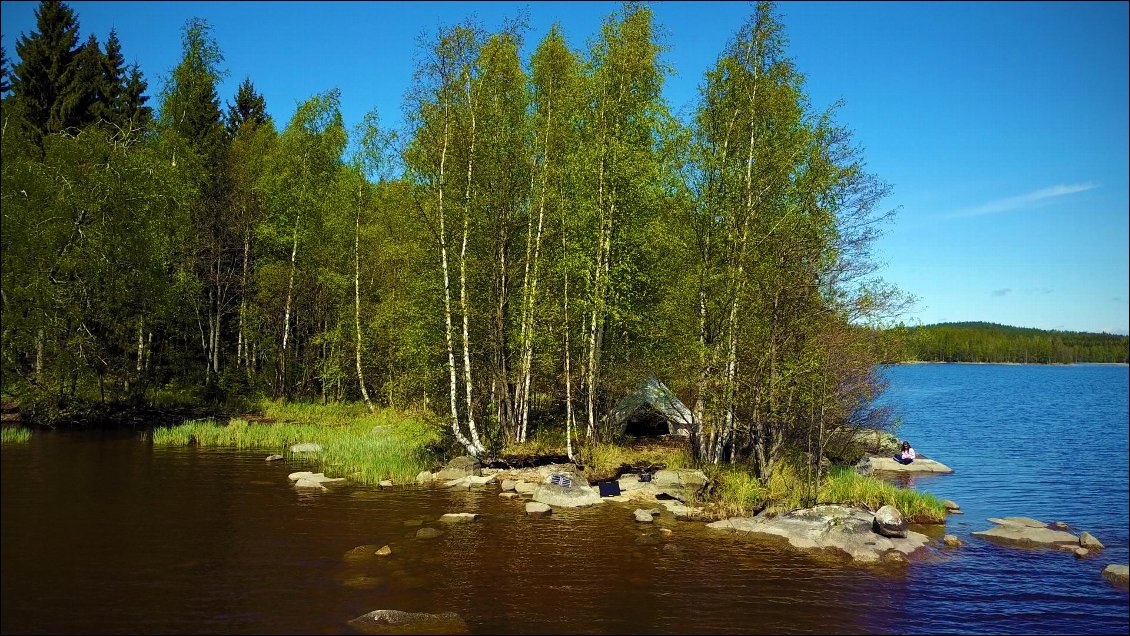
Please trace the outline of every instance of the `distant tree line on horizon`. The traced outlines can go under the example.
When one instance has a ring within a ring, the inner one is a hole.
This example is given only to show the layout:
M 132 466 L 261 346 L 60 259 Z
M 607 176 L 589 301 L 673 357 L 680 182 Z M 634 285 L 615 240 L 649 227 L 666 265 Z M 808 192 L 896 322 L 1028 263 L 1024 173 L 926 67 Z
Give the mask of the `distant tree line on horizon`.
M 985 322 L 959 322 L 907 327 L 902 325 L 885 331 L 889 345 L 885 356 L 888 362 L 980 362 L 1062 364 L 1085 363 L 1127 363 L 1130 358 L 1130 336 L 1115 334 L 1076 332 L 1015 327 Z
M 702 80 L 698 108 L 686 123 L 670 115 L 660 95 L 666 70 L 650 9 L 630 2 L 606 18 L 586 51 L 573 50 L 555 25 L 527 61 L 518 55 L 526 27 L 518 20 L 490 33 L 471 21 L 439 28 L 423 48 L 406 104 L 407 128 L 386 130 L 372 111 L 354 131 L 344 127 L 336 88 L 311 96 L 279 127 L 248 77 L 225 110 L 217 93 L 224 58 L 206 20 L 191 19 L 184 28 L 181 60 L 168 76 L 151 112 L 137 67 L 126 74 L 117 38 L 79 44 L 77 15 L 63 2 L 44 1 L 37 11 L 37 31 L 20 37 L 13 69 L 4 61 L 2 196 L 3 392 L 45 421 L 81 403 L 158 404 L 162 395 L 187 394 L 205 402 L 252 396 L 420 407 L 438 415 L 465 452 L 482 455 L 543 430 L 582 445 L 616 436 L 605 416 L 619 399 L 654 374 L 680 396 L 692 410 L 691 445 L 699 461 L 742 463 L 762 479 L 795 457 L 814 468 L 833 429 L 888 422 L 873 400 L 883 388 L 875 368 L 882 356 L 872 330 L 900 313 L 905 297 L 876 276 L 872 245 L 890 214 L 878 206 L 890 187 L 865 170 L 861 150 L 830 109 L 817 111 L 809 102 L 772 4 L 759 2 Z

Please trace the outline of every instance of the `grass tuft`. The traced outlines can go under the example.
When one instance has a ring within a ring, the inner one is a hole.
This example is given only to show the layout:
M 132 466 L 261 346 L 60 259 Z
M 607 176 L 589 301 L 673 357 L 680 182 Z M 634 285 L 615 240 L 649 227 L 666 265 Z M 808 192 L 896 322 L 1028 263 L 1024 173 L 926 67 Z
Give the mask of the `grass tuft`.
M 0 431 L 0 441 L 3 444 L 20 444 L 29 442 L 32 433 L 29 429 L 21 427 L 13 427 L 5 426 Z

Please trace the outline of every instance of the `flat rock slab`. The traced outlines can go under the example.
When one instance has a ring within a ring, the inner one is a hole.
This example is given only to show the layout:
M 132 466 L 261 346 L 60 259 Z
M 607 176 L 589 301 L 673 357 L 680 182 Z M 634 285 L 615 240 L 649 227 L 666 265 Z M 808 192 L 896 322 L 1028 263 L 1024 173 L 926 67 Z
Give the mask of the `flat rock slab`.
M 349 626 L 364 634 L 469 634 L 469 628 L 465 621 L 452 611 L 439 614 L 405 612 L 397 610 L 375 610 L 348 621 Z
M 321 482 L 303 478 L 299 478 L 294 485 L 296 489 L 311 490 L 324 491 L 328 490 Z
M 904 562 L 905 557 L 925 546 L 929 540 L 928 536 L 908 530 L 906 538 L 884 537 L 873 532 L 874 515 L 863 509 L 839 505 L 823 505 L 808 509 L 795 510 L 773 518 L 757 517 L 732 518 L 707 524 L 709 528 L 741 533 L 760 533 L 785 537 L 793 547 L 804 549 L 833 549 L 845 553 L 857 562 L 871 563 L 883 560 L 889 562 Z M 900 556 L 885 556 L 889 552 L 898 552 Z
M 1047 524 L 1034 519 L 1023 517 L 1010 517 L 1006 518 L 989 518 L 990 523 L 998 524 L 989 530 L 972 532 L 971 534 L 987 539 L 1025 546 L 1039 546 L 1072 549 L 1079 546 L 1079 537 L 1066 531 L 1050 528 Z
M 320 484 L 327 483 L 333 483 L 345 481 L 345 478 L 332 478 L 326 477 L 324 473 L 313 473 L 309 471 L 300 471 L 298 472 L 292 473 L 287 477 L 293 481 L 306 481 Z
M 915 459 L 911 464 L 902 464 L 894 460 L 893 457 L 874 456 L 863 458 L 856 466 L 857 471 L 863 474 L 868 474 L 872 472 L 928 473 L 935 473 L 946 474 L 955 472 L 949 467 L 934 460 L 923 458 Z
M 495 480 L 495 475 L 483 476 L 477 476 L 471 475 L 465 477 L 449 480 L 444 483 L 444 487 L 469 488 L 473 486 L 480 486 Z
M 637 509 L 633 512 L 635 521 L 643 523 L 653 523 L 654 519 L 654 516 L 660 514 L 660 510 L 652 508 L 654 509 Z
M 598 491 L 590 487 L 577 485 L 575 481 L 574 484 L 568 488 L 552 484 L 542 484 L 537 487 L 533 495 L 534 501 L 544 503 L 554 507 L 567 507 L 571 508 L 588 506 L 602 503 Z
M 538 484 L 522 481 L 515 481 L 513 488 L 517 493 L 531 495 L 538 489 Z
M 439 521 L 443 523 L 452 524 L 469 522 L 477 520 L 481 516 L 476 513 L 448 513 L 440 517 Z
M 271 455 L 266 456 L 265 461 L 269 462 L 276 461 L 284 459 L 282 455 L 276 454 L 271 454 Z
M 291 452 L 298 453 L 321 452 L 323 447 L 316 443 L 298 443 L 300 444 L 295 444 L 290 447 Z
M 548 505 L 540 502 L 532 501 L 525 504 L 525 510 L 528 515 L 533 516 L 546 516 L 552 513 L 552 508 Z
M 1126 588 L 1130 583 L 1130 570 L 1126 564 L 1108 564 L 1102 572 L 1102 576 L 1115 585 Z
M 697 520 L 702 518 L 705 512 L 702 507 L 688 506 L 678 501 L 668 500 L 659 500 L 659 503 L 675 516 L 677 520 L 686 521 Z

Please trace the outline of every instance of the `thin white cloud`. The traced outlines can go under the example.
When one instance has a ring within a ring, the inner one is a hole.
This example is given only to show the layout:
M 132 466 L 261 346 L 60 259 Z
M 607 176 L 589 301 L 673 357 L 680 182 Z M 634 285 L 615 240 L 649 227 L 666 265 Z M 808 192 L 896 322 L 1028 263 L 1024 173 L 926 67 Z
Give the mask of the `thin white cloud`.
M 1034 191 L 1026 194 L 1001 199 L 951 214 L 946 218 L 973 217 L 1001 213 L 1019 209 L 1033 207 L 1047 202 L 1052 199 L 1091 190 L 1100 187 L 1096 183 L 1089 182 L 1080 184 L 1059 185 Z

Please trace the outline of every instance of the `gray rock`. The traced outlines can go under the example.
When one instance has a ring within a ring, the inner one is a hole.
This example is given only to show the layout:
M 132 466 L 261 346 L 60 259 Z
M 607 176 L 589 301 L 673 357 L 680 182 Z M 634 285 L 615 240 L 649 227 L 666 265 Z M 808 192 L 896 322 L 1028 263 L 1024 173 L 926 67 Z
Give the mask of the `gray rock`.
M 904 564 L 909 563 L 909 560 L 905 554 L 896 550 L 890 550 L 880 555 L 880 561 L 892 564 Z
M 1078 558 L 1085 558 L 1089 554 L 1089 550 L 1087 548 L 1079 547 L 1073 550 L 1074 555 Z
M 525 510 L 528 516 L 545 516 L 551 514 L 552 508 L 548 505 L 540 502 L 533 501 L 525 503 Z
M 959 547 L 963 545 L 963 543 L 956 535 L 948 534 L 943 537 L 943 543 L 948 547 Z
M 554 507 L 566 507 L 571 508 L 587 506 L 601 503 L 601 498 L 595 489 L 575 483 L 568 488 L 552 484 L 542 484 L 537 487 L 533 495 L 534 501 L 544 503 Z
M 905 538 L 908 528 L 908 524 L 900 512 L 894 506 L 886 505 L 880 508 L 875 514 L 873 525 L 874 531 L 883 536 L 894 538 Z
M 422 471 L 415 477 L 415 482 L 419 484 L 428 483 L 434 480 L 434 476 L 431 472 L 427 471 Z
M 511 499 L 519 497 L 518 493 L 510 491 L 512 492 L 500 492 L 499 497 L 506 499 Z
M 1060 521 L 1056 521 L 1051 524 L 1051 527 L 1054 529 L 1069 531 L 1071 530 L 1070 526 L 1066 522 Z
M 1068 532 L 1051 529 L 1044 523 L 1034 519 L 1023 517 L 1011 517 L 1000 519 L 990 517 L 989 521 L 996 524 L 993 528 L 985 531 L 974 531 L 972 535 L 992 540 L 1024 546 L 1040 546 L 1056 548 L 1071 549 L 1079 545 L 1079 538 Z
M 381 548 L 376 545 L 363 545 L 354 548 L 346 552 L 343 556 L 343 560 L 350 562 L 354 562 L 363 561 L 375 557 Z
M 660 510 L 654 509 L 636 509 L 634 512 L 634 518 L 637 522 L 646 523 L 652 523 L 654 520 L 654 516 L 660 514 Z
M 908 556 L 926 545 L 930 539 L 926 536 L 909 530 L 905 538 L 884 537 L 873 532 L 874 515 L 864 509 L 840 505 L 823 505 L 808 509 L 794 510 L 775 517 L 733 518 L 707 524 L 708 528 L 739 533 L 759 533 L 785 537 L 792 546 L 801 549 L 834 549 L 842 552 L 859 562 L 878 562 L 884 553 L 894 550 Z
M 1000 525 L 1007 525 L 1036 528 L 1047 528 L 1048 524 L 1038 520 L 1026 517 L 1008 517 L 1004 518 L 988 518 L 989 522 Z
M 395 484 L 390 480 L 383 480 L 379 482 L 379 486 L 382 488 L 389 488 L 393 486 Z
M 416 533 L 416 537 L 422 539 L 426 539 L 435 538 L 441 536 L 443 532 L 437 529 L 428 527 L 424 527 L 419 529 Z
M 955 502 L 947 499 L 942 501 L 942 505 L 949 511 L 951 512 L 955 511 L 960 510 L 960 506 Z
M 703 517 L 705 511 L 702 507 L 688 506 L 677 501 L 667 500 L 660 500 L 659 503 L 675 516 L 677 520 L 688 521 L 700 519 Z
M 299 478 L 295 484 L 295 487 L 299 489 L 310 490 L 324 491 L 328 489 L 320 482 L 304 478 Z
M 449 513 L 441 516 L 439 520 L 440 522 L 450 524 L 462 523 L 474 521 L 478 519 L 480 515 L 476 513 Z
M 392 554 L 391 546 L 385 545 L 376 551 L 375 554 L 377 556 L 388 556 Z
M 538 484 L 522 481 L 516 481 L 514 485 L 514 489 L 517 493 L 525 495 L 531 495 L 538 489 Z
M 310 471 L 298 471 L 292 473 L 288 475 L 288 480 L 295 481 L 305 477 L 308 477 L 314 475 L 314 473 Z
M 1103 549 L 1105 546 L 1096 538 L 1088 532 L 1084 531 L 1079 535 L 1079 544 L 1082 548 L 1093 549 Z
M 689 469 L 678 469 L 674 470 L 660 470 L 655 473 L 653 477 L 652 482 L 655 486 L 662 489 L 667 488 L 673 488 L 688 487 L 696 490 L 709 483 L 709 480 L 703 472 L 699 470 Z
M 417 613 L 383 609 L 373 611 L 348 621 L 349 626 L 364 634 L 469 634 L 469 628 L 465 621 L 452 611 L 439 614 Z
M 283 459 L 283 456 L 278 454 L 271 454 L 266 457 L 265 461 L 269 462 L 281 460 Z
M 1130 580 L 1130 571 L 1128 571 L 1128 565 L 1124 564 L 1108 564 L 1102 572 L 1102 576 L 1114 584 L 1121 587 L 1128 587 Z
M 402 524 L 406 527 L 418 527 L 423 525 L 423 521 L 419 519 L 415 519 L 411 520 L 405 520 Z
M 505 492 L 508 491 L 514 491 L 515 489 L 516 481 L 511 479 L 504 479 L 501 483 L 501 490 Z
M 949 473 L 954 473 L 953 469 L 937 461 L 924 458 L 915 459 L 912 463 L 905 465 L 895 461 L 893 457 L 875 456 L 871 457 L 864 457 L 856 466 L 857 471 L 863 474 L 868 474 L 872 472 Z
M 443 481 L 447 481 L 472 476 L 481 476 L 481 462 L 476 458 L 469 456 L 461 456 L 452 460 L 441 470 L 435 474 L 435 479 Z
M 300 444 L 295 444 L 290 447 L 290 451 L 294 453 L 301 453 L 322 452 L 322 447 L 316 443 L 298 443 Z

